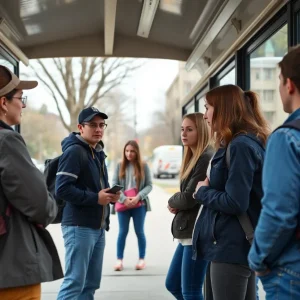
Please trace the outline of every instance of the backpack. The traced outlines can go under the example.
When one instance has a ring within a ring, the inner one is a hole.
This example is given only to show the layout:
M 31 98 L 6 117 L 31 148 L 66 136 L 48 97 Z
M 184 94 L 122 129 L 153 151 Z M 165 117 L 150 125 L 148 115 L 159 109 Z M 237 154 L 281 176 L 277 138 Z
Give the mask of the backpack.
M 252 245 L 254 237 L 254 229 L 251 221 L 249 217 L 247 212 L 237 215 L 238 220 L 245 234 L 246 238 L 250 245 Z M 226 162 L 227 168 L 229 171 L 230 167 L 230 143 L 229 143 L 226 150 Z M 261 145 L 260 146 L 265 150 Z
M 246 236 L 246 238 L 250 244 L 251 245 L 253 241 L 254 235 L 254 229 L 250 219 L 247 213 L 245 213 L 238 216 L 237 215 L 240 224 Z M 300 118 L 296 120 L 292 121 L 282 125 L 275 129 L 273 132 L 281 128 L 290 128 L 295 129 L 300 131 Z M 230 142 L 229 144 L 226 151 L 226 161 L 227 167 L 229 170 L 230 166 Z M 300 237 L 300 231 L 299 233 L 299 239 Z
M 58 208 L 58 212 L 56 218 L 51 222 L 54 224 L 61 223 L 62 219 L 63 210 L 66 204 L 64 200 L 60 199 L 55 196 L 55 187 L 56 175 L 58 168 L 60 156 L 57 157 L 52 159 L 49 159 L 45 160 L 45 165 L 44 174 L 48 190 L 55 200 Z
M 241 226 L 250 245 L 252 245 L 254 237 L 254 229 L 250 219 L 247 213 L 248 212 L 246 212 L 239 215 L 237 215 L 237 217 Z M 226 150 L 226 164 L 229 171 L 230 168 L 230 143 L 229 143 Z
M 279 129 L 282 128 L 290 128 L 295 129 L 299 131 L 300 131 L 300 119 L 296 119 L 296 120 L 291 121 L 276 128 L 273 132 L 274 132 Z
M 52 222 L 52 224 L 56 224 L 61 223 L 63 214 L 63 211 L 66 204 L 66 200 L 56 197 L 55 192 L 55 188 L 56 176 L 58 169 L 59 162 L 61 155 L 60 156 L 50 159 L 45 160 L 45 165 L 44 174 L 48 190 L 51 194 L 55 200 L 58 208 L 58 212 L 56 217 Z M 88 163 L 88 155 L 87 151 L 83 150 L 85 151 L 81 151 L 81 166 L 83 166 Z

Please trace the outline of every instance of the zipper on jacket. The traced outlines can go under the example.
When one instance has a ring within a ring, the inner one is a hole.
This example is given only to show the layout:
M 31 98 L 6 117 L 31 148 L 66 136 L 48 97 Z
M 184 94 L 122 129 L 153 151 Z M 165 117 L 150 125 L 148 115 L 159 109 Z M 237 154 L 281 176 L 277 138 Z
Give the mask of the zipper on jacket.
M 217 243 L 217 241 L 215 235 L 215 230 L 216 220 L 219 213 L 218 211 L 217 213 L 214 217 L 212 224 L 213 226 L 212 225 L 212 230 L 213 244 L 216 245 Z
M 100 179 L 101 177 L 101 169 L 103 173 L 103 182 L 105 185 L 105 177 L 106 173 L 105 175 L 104 160 L 102 164 L 100 160 L 99 160 L 97 156 L 95 156 L 96 160 L 96 164 L 98 165 L 99 163 L 100 175 Z M 100 229 L 105 229 L 104 226 L 105 209 L 106 207 L 107 206 L 103 205 L 103 211 L 101 220 Z M 101 178 L 100 180 L 100 184 L 102 189 L 106 187 L 104 186 L 102 186 L 101 182 Z
M 101 220 L 100 229 L 105 229 L 104 226 L 103 219 L 104 221 L 105 211 L 105 207 L 103 204 L 103 211 Z

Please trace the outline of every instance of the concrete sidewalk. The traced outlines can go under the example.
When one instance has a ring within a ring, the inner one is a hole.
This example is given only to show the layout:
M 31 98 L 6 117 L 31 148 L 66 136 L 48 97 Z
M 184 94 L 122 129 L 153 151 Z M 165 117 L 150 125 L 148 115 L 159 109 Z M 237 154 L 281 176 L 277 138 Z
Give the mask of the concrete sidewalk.
M 96 293 L 95 299 L 123 300 L 174 299 L 166 290 L 164 285 L 167 271 L 175 249 L 177 245 L 171 234 L 171 224 L 173 217 L 167 209 L 167 204 L 170 194 L 166 193 L 163 189 L 154 185 L 153 190 L 150 195 L 150 199 L 153 211 L 147 214 L 146 219 L 145 229 L 147 240 L 147 251 L 146 260 L 147 266 L 145 270 L 137 271 L 134 268 L 138 258 L 138 251 L 137 240 L 134 231 L 133 225 L 131 221 L 129 234 L 127 238 L 124 261 L 124 271 L 116 273 L 113 269 L 116 259 L 116 244 L 118 232 L 118 223 L 116 214 L 111 216 L 111 228 L 106 237 L 106 246 L 104 260 L 103 275 L 100 289 Z M 49 228 L 52 235 L 58 248 L 62 263 L 64 264 L 64 250 L 61 232 L 60 225 L 51 225 Z M 43 300 L 55 300 L 57 295 L 61 281 L 43 284 Z

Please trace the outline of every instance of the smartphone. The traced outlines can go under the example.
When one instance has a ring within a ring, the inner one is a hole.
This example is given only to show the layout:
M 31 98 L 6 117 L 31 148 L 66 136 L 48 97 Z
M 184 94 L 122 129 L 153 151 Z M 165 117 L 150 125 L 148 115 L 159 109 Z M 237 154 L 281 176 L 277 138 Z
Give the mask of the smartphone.
M 114 185 L 111 189 L 106 192 L 108 193 L 115 194 L 123 189 L 124 187 L 120 185 Z

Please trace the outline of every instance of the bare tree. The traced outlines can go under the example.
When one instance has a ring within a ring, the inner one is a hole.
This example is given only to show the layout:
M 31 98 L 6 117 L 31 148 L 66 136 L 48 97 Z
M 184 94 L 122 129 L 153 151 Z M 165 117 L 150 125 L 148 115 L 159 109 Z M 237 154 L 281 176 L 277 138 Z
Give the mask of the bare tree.
M 141 65 L 137 65 L 136 61 L 131 59 L 113 58 L 90 58 L 85 57 L 81 58 L 54 58 L 46 61 L 39 59 L 32 66 L 33 73 L 37 77 L 39 81 L 43 83 L 55 101 L 58 112 L 63 125 L 69 132 L 76 129 L 77 123 L 77 118 L 80 111 L 86 107 L 93 106 L 106 97 L 110 92 L 121 84 L 125 78 L 129 77 Z M 64 116 L 69 113 L 70 122 L 69 124 Z

